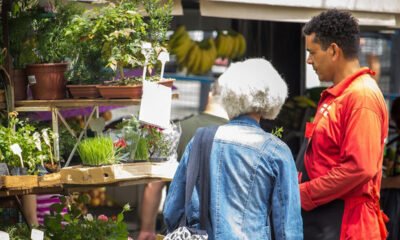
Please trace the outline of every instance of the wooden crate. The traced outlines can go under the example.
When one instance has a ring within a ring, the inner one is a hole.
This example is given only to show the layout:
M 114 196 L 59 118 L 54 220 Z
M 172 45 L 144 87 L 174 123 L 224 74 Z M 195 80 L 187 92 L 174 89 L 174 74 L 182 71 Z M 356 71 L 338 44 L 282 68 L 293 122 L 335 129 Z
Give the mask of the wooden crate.
M 34 175 L 23 175 L 19 176 L 1 176 L 2 187 L 4 188 L 11 189 L 28 189 L 36 187 L 38 187 L 38 176 Z
M 169 162 L 155 163 L 148 162 L 142 163 L 138 163 L 118 164 L 95 167 L 75 166 L 65 168 L 61 169 L 61 184 L 97 184 L 110 183 L 128 180 L 148 178 L 161 178 L 167 180 L 172 180 L 178 165 L 177 161 L 167 161 Z
M 41 187 L 50 187 L 57 186 L 61 185 L 61 176 L 60 172 L 55 173 L 47 174 L 38 177 L 38 186 Z

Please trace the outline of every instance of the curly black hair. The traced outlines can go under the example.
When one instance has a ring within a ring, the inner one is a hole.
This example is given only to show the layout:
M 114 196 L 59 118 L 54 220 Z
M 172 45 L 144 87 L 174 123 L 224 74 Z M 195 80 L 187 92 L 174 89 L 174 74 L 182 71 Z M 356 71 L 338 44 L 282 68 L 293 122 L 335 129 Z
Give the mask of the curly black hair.
M 315 32 L 315 37 L 314 41 L 320 44 L 323 50 L 326 50 L 330 44 L 335 43 L 342 49 L 345 58 L 349 59 L 353 59 L 357 57 L 359 48 L 359 41 L 360 41 L 358 20 L 352 16 L 349 12 L 344 11 L 340 11 L 336 9 L 332 9 L 324 12 L 318 15 L 313 17 L 303 28 L 303 33 L 306 35 L 310 35 Z

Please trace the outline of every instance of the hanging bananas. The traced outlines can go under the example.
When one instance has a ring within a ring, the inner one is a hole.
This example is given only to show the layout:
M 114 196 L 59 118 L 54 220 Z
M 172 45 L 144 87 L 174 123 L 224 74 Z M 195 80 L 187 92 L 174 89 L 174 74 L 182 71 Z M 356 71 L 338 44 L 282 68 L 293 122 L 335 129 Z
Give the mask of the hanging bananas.
M 246 48 L 246 41 L 242 34 L 232 31 L 225 33 L 219 32 L 216 39 L 211 38 L 205 39 L 201 42 L 193 41 L 186 30 L 185 26 L 179 26 L 175 32 L 171 36 L 168 44 L 168 48 L 171 53 L 176 55 L 178 64 L 181 67 L 185 67 L 188 73 L 197 74 L 204 74 L 211 70 L 216 58 L 219 57 L 233 59 L 241 57 L 245 54 Z
M 218 57 L 225 58 L 234 59 L 242 57 L 245 53 L 246 49 L 246 41 L 243 35 L 240 33 L 233 31 L 229 31 L 226 33 L 222 32 L 218 32 L 218 35 L 216 39 L 216 45 L 217 49 Z

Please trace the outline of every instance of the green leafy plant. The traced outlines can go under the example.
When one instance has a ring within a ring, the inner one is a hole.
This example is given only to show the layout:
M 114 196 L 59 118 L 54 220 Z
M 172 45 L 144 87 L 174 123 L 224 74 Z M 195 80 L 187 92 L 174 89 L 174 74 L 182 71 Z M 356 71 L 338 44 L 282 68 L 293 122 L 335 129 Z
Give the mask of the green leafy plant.
M 80 157 L 83 164 L 95 166 L 107 164 L 112 164 L 116 163 L 116 153 L 112 139 L 108 137 L 102 136 L 92 138 L 88 138 L 82 141 L 78 146 L 78 152 Z
M 17 223 L 17 224 L 10 226 L 8 226 L 3 230 L 8 233 L 10 237 L 10 239 L 15 240 L 23 240 L 30 239 L 31 233 L 30 235 L 30 230 L 26 224 L 22 223 Z
M 128 232 L 126 224 L 124 222 L 124 213 L 130 210 L 129 204 L 125 205 L 122 210 L 117 216 L 109 217 L 102 215 L 95 217 L 90 214 L 83 214 L 81 206 L 86 204 L 90 201 L 88 195 L 83 194 L 68 202 L 65 197 L 60 197 L 61 203 L 52 205 L 50 214 L 45 217 L 44 225 L 46 237 L 50 239 L 68 240 L 73 239 L 89 239 L 104 240 L 108 239 L 125 240 L 128 238 Z M 67 213 L 63 215 L 62 210 L 67 207 Z
M 167 136 L 163 133 L 162 129 L 149 125 L 145 124 L 141 124 L 135 116 L 131 116 L 131 118 L 127 119 L 116 127 L 123 129 L 127 127 L 131 128 L 140 136 L 137 143 L 136 151 L 134 159 L 137 160 L 148 160 L 157 155 L 157 157 L 168 157 L 171 151 L 172 146 L 170 145 L 172 144 L 170 139 L 167 139 Z
M 65 36 L 65 28 L 73 18 L 76 15 L 82 14 L 83 9 L 74 3 L 61 3 L 61 1 L 56 1 L 56 11 L 54 12 L 46 13 L 42 12 L 39 18 L 35 19 L 33 22 L 34 36 L 37 42 L 36 48 L 34 50 L 35 54 L 37 55 L 38 63 L 55 63 L 64 61 L 74 47 Z
M 66 36 L 73 40 L 79 46 L 74 53 L 77 56 L 85 57 L 82 50 L 91 48 L 87 46 L 93 46 L 97 54 L 100 52 L 106 67 L 119 74 L 121 79 L 125 79 L 124 70 L 125 66 L 134 68 L 143 66 L 145 59 L 141 51 L 142 42 L 150 42 L 156 53 L 162 50 L 162 47 L 166 39 L 166 33 L 170 22 L 172 18 L 171 14 L 172 4 L 170 0 L 165 4 L 158 0 L 135 0 L 133 1 L 122 1 L 117 4 L 111 3 L 103 8 L 95 8 L 86 12 L 84 15 L 76 16 L 67 27 Z M 157 54 L 152 54 L 149 64 L 149 70 L 156 62 Z M 141 2 L 149 17 L 143 17 L 144 12 L 140 12 L 138 7 Z
M 276 128 L 272 130 L 271 134 L 272 134 L 279 138 L 282 138 L 282 135 L 284 131 L 283 127 L 274 127 Z
M 19 120 L 16 112 L 10 112 L 8 126 L 0 126 L 0 161 L 7 163 L 9 167 L 26 167 L 29 174 L 35 174 L 36 172 L 37 165 L 42 164 L 49 161 L 53 163 L 54 159 L 53 158 L 52 151 L 53 133 L 48 129 L 43 129 L 40 134 L 35 127 L 25 121 Z M 18 145 L 21 150 L 21 154 L 20 156 L 13 150 L 12 146 L 16 146 Z

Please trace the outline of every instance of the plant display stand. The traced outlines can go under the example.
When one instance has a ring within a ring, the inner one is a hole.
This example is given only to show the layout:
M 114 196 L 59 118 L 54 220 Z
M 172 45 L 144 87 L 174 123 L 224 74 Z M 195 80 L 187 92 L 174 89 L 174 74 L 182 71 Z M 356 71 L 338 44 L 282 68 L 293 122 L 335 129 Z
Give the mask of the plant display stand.
M 124 164 L 118 164 L 95 167 L 87 167 L 80 165 L 78 166 L 68 167 L 61 169 L 61 180 L 62 184 L 101 184 L 112 183 L 121 181 L 134 180 L 149 178 L 160 178 L 168 181 L 172 180 L 178 165 L 178 162 L 174 161 L 168 161 L 166 162 L 157 163 L 147 162 L 130 163 Z
M 61 184 L 61 174 L 59 173 L 50 173 L 52 174 L 48 174 L 41 176 L 32 175 L 10 176 L 1 176 L 0 179 L 0 183 L 1 189 L 6 190 L 21 190 L 34 188 L 39 187 L 49 187 L 60 186 Z

